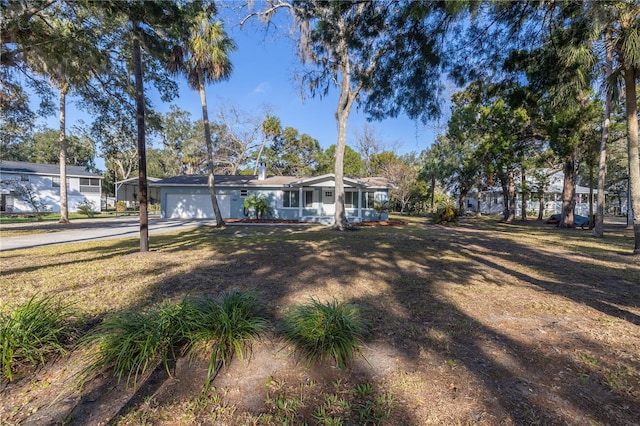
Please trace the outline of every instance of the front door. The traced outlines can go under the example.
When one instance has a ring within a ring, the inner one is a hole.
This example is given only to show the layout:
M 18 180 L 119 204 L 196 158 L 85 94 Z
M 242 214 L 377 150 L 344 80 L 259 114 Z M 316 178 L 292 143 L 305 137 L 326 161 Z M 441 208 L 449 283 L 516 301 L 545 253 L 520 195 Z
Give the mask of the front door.
M 328 188 L 322 188 L 322 198 L 323 216 L 331 216 L 335 214 L 335 188 L 330 187 Z

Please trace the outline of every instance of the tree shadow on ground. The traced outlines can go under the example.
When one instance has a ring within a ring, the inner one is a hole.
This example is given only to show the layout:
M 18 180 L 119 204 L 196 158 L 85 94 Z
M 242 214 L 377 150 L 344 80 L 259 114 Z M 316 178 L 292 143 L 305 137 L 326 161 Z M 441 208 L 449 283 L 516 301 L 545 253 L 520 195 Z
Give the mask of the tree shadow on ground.
M 372 329 L 366 347 L 384 349 L 386 359 L 377 361 L 378 372 L 359 363 L 344 374 L 356 374 L 359 381 L 374 383 L 395 392 L 397 403 L 390 424 L 418 425 L 428 421 L 523 424 L 631 423 L 640 416 L 639 378 L 626 386 L 615 382 L 615 371 L 640 371 L 637 354 L 626 352 L 627 347 L 605 339 L 598 340 L 587 330 L 603 318 L 602 328 L 610 332 L 628 329 L 630 347 L 639 342 L 637 306 L 640 288 L 623 266 L 635 267 L 614 253 L 600 257 L 621 267 L 612 271 L 603 266 L 583 267 L 584 252 L 532 249 L 529 243 L 501 235 L 495 225 L 466 229 L 416 224 L 401 228 L 371 228 L 352 233 L 338 233 L 321 228 L 286 229 L 271 227 L 234 227 L 188 231 L 155 239 L 152 250 L 165 261 L 186 251 L 202 251 L 202 256 L 186 271 L 176 269 L 181 259 L 166 264 L 162 276 L 128 309 L 145 309 L 151 301 L 180 300 L 187 295 L 216 295 L 231 288 L 256 291 L 270 321 L 277 325 L 289 305 L 307 302 L 311 297 L 323 300 L 337 299 L 359 305 Z M 123 406 L 131 407 L 154 392 L 155 387 L 130 395 L 127 401 L 102 413 L 113 421 L 118 417 Z M 87 414 L 81 404 L 70 415 L 78 425 Z M 322 380 L 334 380 L 336 374 L 323 374 L 327 367 L 316 367 L 316 375 Z M 93 393 L 106 396 L 113 382 L 108 380 Z M 150 261 L 148 273 L 158 273 L 162 268 Z M 92 413 L 100 401 L 91 401 Z M 244 380 L 239 372 L 236 387 Z M 171 378 L 160 378 L 157 387 Z M 565 239 L 584 237 L 566 234 Z M 249 367 L 261 362 L 254 358 Z M 432 401 L 423 395 L 435 395 Z

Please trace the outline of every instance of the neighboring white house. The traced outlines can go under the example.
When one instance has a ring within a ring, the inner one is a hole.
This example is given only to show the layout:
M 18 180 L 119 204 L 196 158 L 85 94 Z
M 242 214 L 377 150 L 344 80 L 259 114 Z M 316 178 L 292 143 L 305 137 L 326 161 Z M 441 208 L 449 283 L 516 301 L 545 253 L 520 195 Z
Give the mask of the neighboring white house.
M 544 210 L 543 214 L 545 217 L 562 212 L 563 175 L 561 171 L 550 176 L 548 185 L 545 187 L 543 196 Z M 501 187 L 495 187 L 480 192 L 479 202 L 480 201 L 479 212 L 485 214 L 502 214 L 504 210 L 504 199 Z M 576 184 L 575 203 L 574 213 L 584 216 L 588 216 L 589 210 L 589 199 L 590 189 Z M 529 216 L 537 216 L 540 205 L 540 201 L 530 196 L 526 202 L 526 208 Z M 478 192 L 468 195 L 467 202 L 467 209 L 471 211 L 478 211 Z M 516 217 L 521 215 L 522 204 L 521 200 L 522 194 L 519 183 L 516 186 Z M 594 205 L 597 194 L 597 189 L 593 189 Z
M 33 198 L 49 212 L 60 212 L 60 184 L 59 165 L 43 164 L 0 160 L 0 213 L 28 213 L 34 211 L 33 204 L 25 200 L 24 193 L 26 189 L 33 194 Z M 84 167 L 74 166 L 66 166 L 68 206 L 69 212 L 76 212 L 78 205 L 86 201 L 91 202 L 95 209 L 99 211 L 101 204 L 101 184 L 103 177 L 97 174 L 87 171 Z
M 269 217 L 273 218 L 330 224 L 334 222 L 335 206 L 335 176 L 330 174 L 314 177 L 275 176 L 267 177 L 264 165 L 260 166 L 259 176 L 223 175 L 215 177 L 216 194 L 222 218 L 244 219 L 250 214 L 244 207 L 245 198 L 253 194 L 264 195 L 272 208 Z M 207 176 L 174 176 L 173 177 L 150 183 L 150 187 L 159 187 L 162 217 L 169 218 L 215 218 L 207 183 Z M 386 212 L 380 217 L 374 207 L 375 203 L 384 203 L 388 201 L 390 184 L 383 178 L 374 177 L 359 179 L 344 178 L 346 215 L 350 222 L 370 221 L 388 218 Z
M 502 214 L 504 209 L 504 201 L 501 189 L 495 189 L 481 192 L 480 200 L 480 212 L 486 214 Z M 546 216 L 562 213 L 562 188 L 549 187 L 545 191 L 543 198 L 544 208 L 543 215 Z M 576 189 L 574 213 L 584 216 L 588 216 L 589 208 L 589 188 L 577 185 Z M 538 214 L 540 203 L 537 199 L 528 198 L 526 202 L 527 211 L 529 216 Z M 522 194 L 519 191 L 516 196 L 516 216 L 520 216 L 522 207 L 521 198 Z M 477 200 L 468 200 L 469 210 L 476 211 Z M 595 206 L 597 190 L 594 189 L 594 204 Z

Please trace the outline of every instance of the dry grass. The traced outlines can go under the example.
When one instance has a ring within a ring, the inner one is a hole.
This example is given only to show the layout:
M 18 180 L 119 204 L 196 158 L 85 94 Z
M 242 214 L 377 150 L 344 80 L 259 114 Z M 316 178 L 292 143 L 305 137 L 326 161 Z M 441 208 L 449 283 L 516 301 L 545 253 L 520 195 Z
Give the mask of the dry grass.
M 211 394 L 201 396 L 202 366 L 177 365 L 173 377 L 154 376 L 137 392 L 116 387 L 107 380 L 80 391 L 66 387 L 75 355 L 51 363 L 48 369 L 23 372 L 25 378 L 0 388 L 0 417 L 6 422 L 97 424 L 103 422 L 170 424 L 280 424 L 289 417 L 317 425 L 324 406 L 329 414 L 342 413 L 345 425 L 368 413 L 383 424 L 633 424 L 640 416 L 640 262 L 630 254 L 633 240 L 630 230 L 609 228 L 604 239 L 593 239 L 587 230 L 561 230 L 532 222 L 505 226 L 490 218 L 463 219 L 459 226 L 433 226 L 424 219 L 409 218 L 407 226 L 369 227 L 341 233 L 319 226 L 230 226 L 220 230 L 205 228 L 153 237 L 150 253 L 139 253 L 136 239 L 44 247 L 0 253 L 0 304 L 13 307 L 37 294 L 57 295 L 72 303 L 89 324 L 108 315 L 190 295 L 216 295 L 228 289 L 255 290 L 269 320 L 277 325 L 288 307 L 314 298 L 358 304 L 372 330 L 363 350 L 365 358 L 343 373 L 326 364 L 308 368 L 289 359 L 277 334 L 257 347 L 247 364 L 232 365 L 230 371 L 217 377 Z M 373 389 L 370 399 L 357 398 L 361 389 Z M 377 411 L 391 410 L 387 418 Z

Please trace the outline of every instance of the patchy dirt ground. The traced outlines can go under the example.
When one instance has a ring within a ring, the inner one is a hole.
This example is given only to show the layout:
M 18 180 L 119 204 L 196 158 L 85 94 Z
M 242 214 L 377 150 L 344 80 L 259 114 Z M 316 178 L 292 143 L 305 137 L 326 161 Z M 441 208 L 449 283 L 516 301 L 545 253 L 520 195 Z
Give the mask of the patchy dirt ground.
M 260 341 L 246 362 L 235 360 L 217 376 L 210 391 L 201 394 L 206 368 L 203 363 L 177 359 L 170 374 L 159 368 L 136 391 L 106 375 L 89 382 L 81 391 L 71 386 L 73 373 L 83 362 L 75 351 L 0 387 L 0 424 L 14 425 L 197 424 L 329 424 L 330 418 L 341 418 L 344 424 L 420 425 L 431 424 L 530 425 L 638 424 L 640 417 L 640 261 L 631 255 L 632 231 L 610 224 L 605 239 L 593 239 L 587 230 L 562 230 L 535 221 L 506 225 L 487 218 L 464 218 L 458 226 L 434 226 L 421 219 L 408 218 L 406 226 L 363 227 L 344 233 L 308 226 L 231 226 L 221 230 L 201 229 L 152 241 L 153 252 L 137 254 L 135 241 L 56 248 L 26 250 L 0 254 L 0 291 L 20 302 L 43 288 L 91 308 L 97 319 L 119 309 L 137 309 L 162 300 L 178 300 L 188 294 L 214 294 L 232 288 L 257 290 L 267 318 L 276 325 L 289 305 L 306 302 L 312 297 L 324 300 L 336 299 L 359 305 L 371 328 L 362 355 L 349 369 L 340 372 L 329 363 L 309 367 L 295 360 L 273 329 Z M 69 271 L 80 263 L 85 273 L 76 275 Z

